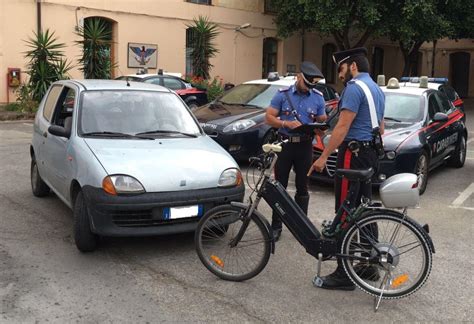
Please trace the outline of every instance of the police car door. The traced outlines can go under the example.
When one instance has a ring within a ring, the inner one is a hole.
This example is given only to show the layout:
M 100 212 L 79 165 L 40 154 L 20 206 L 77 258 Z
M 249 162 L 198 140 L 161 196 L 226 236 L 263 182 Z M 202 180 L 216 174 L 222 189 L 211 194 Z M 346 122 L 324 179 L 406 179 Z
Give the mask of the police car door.
M 432 91 L 428 96 L 428 117 L 427 140 L 430 146 L 431 152 L 431 158 L 430 165 L 439 164 L 437 163 L 441 162 L 445 155 L 445 149 L 444 145 L 446 136 L 445 125 L 447 121 L 443 121 L 435 120 L 436 113 L 443 113 L 438 100 L 436 93 L 438 91 Z
M 448 114 L 448 122 L 445 123 L 444 128 L 440 130 L 442 133 L 442 139 L 437 149 L 445 149 L 442 153 L 443 157 L 445 157 L 453 152 L 456 148 L 456 146 L 460 132 L 464 129 L 460 119 L 462 117 L 459 111 L 455 108 L 453 103 L 449 99 L 446 94 L 439 91 L 435 93 L 441 112 Z

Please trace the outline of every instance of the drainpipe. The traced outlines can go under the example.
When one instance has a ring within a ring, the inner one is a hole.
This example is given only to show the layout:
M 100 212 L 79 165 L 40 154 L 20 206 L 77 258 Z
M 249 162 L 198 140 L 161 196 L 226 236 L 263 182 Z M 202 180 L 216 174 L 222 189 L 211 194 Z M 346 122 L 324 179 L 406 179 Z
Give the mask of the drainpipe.
M 41 15 L 41 0 L 36 0 L 37 10 L 37 32 L 38 36 L 39 34 L 42 30 Z
M 434 75 L 435 71 L 435 62 L 436 50 L 437 40 L 434 40 L 433 43 L 432 56 L 432 60 L 431 75 L 432 77 L 436 76 Z
M 301 31 L 301 37 L 302 41 L 301 46 L 301 61 L 302 63 L 305 59 L 305 31 L 303 28 Z

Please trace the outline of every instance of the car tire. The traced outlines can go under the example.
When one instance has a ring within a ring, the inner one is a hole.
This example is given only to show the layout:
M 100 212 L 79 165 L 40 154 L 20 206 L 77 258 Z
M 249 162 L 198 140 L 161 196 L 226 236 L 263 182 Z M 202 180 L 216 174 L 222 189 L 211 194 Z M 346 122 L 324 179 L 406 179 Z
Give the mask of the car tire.
M 423 151 L 421 155 L 418 157 L 414 172 L 417 176 L 418 186 L 420 195 L 422 195 L 425 191 L 427 187 L 428 180 L 429 166 L 429 159 L 427 151 Z
M 187 104 L 190 110 L 192 110 L 192 111 L 198 108 L 200 106 L 196 103 L 198 102 L 192 101 Z
M 91 230 L 90 223 L 90 219 L 86 202 L 84 199 L 83 193 L 79 192 L 76 198 L 73 211 L 74 217 L 74 238 L 76 246 L 81 252 L 91 252 L 95 250 L 97 246 L 98 237 Z
M 262 146 L 265 144 L 275 142 L 277 139 L 277 134 L 276 130 L 272 129 L 269 129 L 263 138 L 260 146 L 258 149 L 258 155 L 262 154 L 263 152 Z
M 467 149 L 467 145 L 466 136 L 461 136 L 459 143 L 458 143 L 454 152 L 450 159 L 448 161 L 448 165 L 453 166 L 451 167 L 459 168 L 463 167 L 464 164 L 466 159 Z
M 34 196 L 39 197 L 44 197 L 48 195 L 50 191 L 50 189 L 48 185 L 43 181 L 39 173 L 38 167 L 35 158 L 33 157 L 31 161 L 30 175 L 32 192 Z

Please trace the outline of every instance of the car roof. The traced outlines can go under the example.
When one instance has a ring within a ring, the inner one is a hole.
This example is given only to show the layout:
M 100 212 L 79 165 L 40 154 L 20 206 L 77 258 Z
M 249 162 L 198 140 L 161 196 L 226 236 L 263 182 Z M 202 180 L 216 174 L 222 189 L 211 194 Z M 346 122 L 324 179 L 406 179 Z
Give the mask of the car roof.
M 269 79 L 261 79 L 248 81 L 243 83 L 244 84 L 270 84 L 282 86 L 289 86 L 293 85 L 296 81 L 296 76 L 288 76 L 284 77 L 280 77 L 278 80 L 272 81 L 267 80 Z M 325 84 L 325 80 L 324 79 L 318 82 L 318 83 L 323 85 Z
M 169 89 L 162 86 L 140 82 L 129 81 L 128 84 L 126 80 L 108 80 L 92 79 L 88 79 L 80 80 L 76 79 L 74 80 L 63 80 L 54 83 L 57 84 L 61 84 L 74 83 L 79 86 L 87 90 L 150 90 L 164 92 L 171 92 Z
M 163 74 L 162 75 L 158 74 L 134 74 L 122 75 L 132 77 L 143 79 L 151 77 L 160 77 L 165 76 L 170 77 L 181 78 L 182 74 L 180 73 L 163 72 Z
M 384 93 L 395 93 L 408 94 L 421 96 L 429 90 L 431 89 L 408 86 L 405 86 L 401 83 L 399 88 L 392 89 L 388 88 L 385 86 L 380 87 Z

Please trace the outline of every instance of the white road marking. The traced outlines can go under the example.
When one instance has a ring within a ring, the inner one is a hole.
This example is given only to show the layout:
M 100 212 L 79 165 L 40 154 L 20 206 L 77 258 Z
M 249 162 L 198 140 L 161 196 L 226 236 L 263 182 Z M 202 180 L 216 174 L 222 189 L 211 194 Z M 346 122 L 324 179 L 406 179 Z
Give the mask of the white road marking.
M 474 211 L 474 208 L 472 207 L 455 206 L 454 206 L 447 206 L 450 208 L 459 209 L 463 209 L 470 210 Z
M 29 126 L 33 126 L 33 124 L 31 123 L 23 123 L 23 125 Z
M 457 208 L 461 206 L 464 202 L 465 200 L 469 198 L 470 195 L 474 193 L 474 183 L 471 183 L 453 202 L 451 205 L 452 207 Z M 466 208 L 468 207 L 464 207 L 462 208 Z

